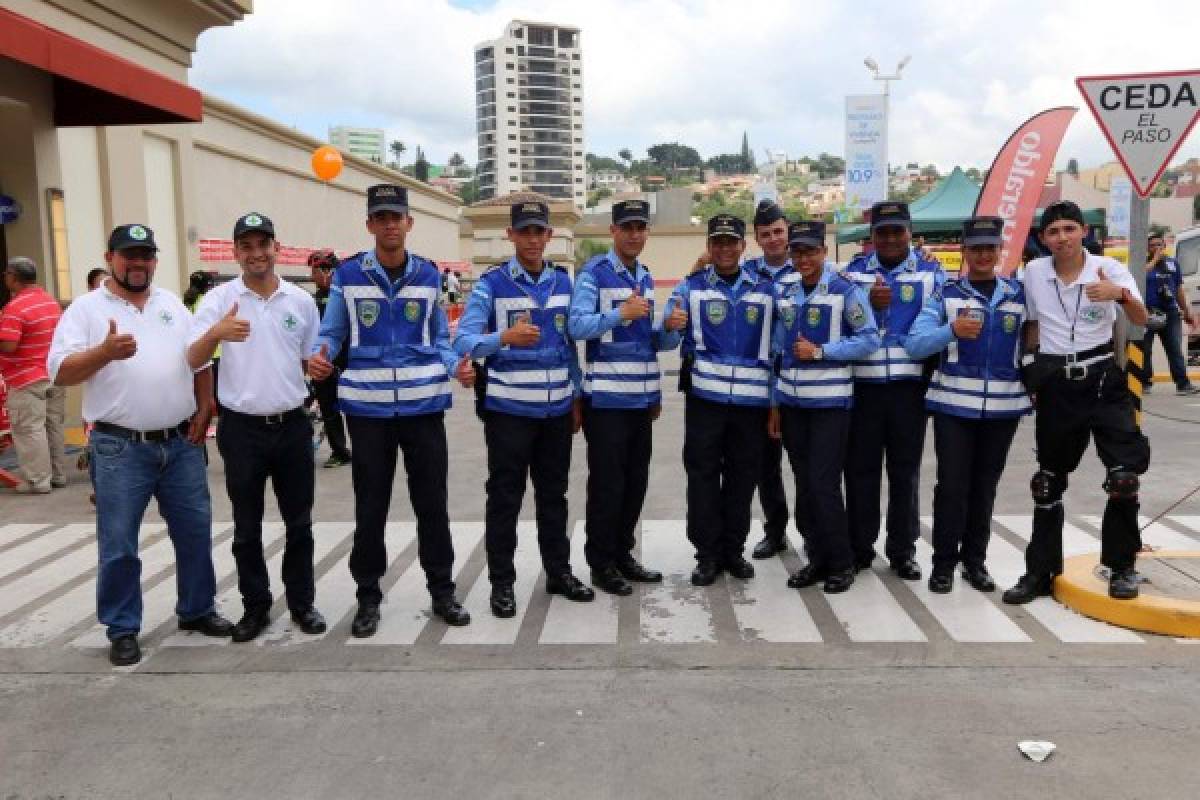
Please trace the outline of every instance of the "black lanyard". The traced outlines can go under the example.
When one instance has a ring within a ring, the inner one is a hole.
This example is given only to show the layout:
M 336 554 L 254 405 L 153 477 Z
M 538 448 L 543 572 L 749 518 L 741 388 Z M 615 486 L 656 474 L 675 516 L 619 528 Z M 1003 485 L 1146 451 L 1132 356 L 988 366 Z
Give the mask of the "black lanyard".
M 1075 329 L 1078 321 L 1080 304 L 1084 290 L 1084 286 L 1079 283 L 1078 288 L 1074 314 L 1071 318 L 1070 337 L 1070 341 L 1073 351 L 1075 342 Z M 1059 281 L 1057 277 L 1053 278 L 1054 286 L 1058 298 L 1065 315 L 1069 314 L 1058 285 Z

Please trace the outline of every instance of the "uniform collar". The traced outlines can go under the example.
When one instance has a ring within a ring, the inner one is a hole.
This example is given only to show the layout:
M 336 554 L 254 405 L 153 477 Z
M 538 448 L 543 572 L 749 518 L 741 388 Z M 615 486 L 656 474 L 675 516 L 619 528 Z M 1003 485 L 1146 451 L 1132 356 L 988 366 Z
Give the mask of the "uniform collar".
M 966 277 L 959 278 L 959 282 L 966 292 L 978 298 L 982 298 L 988 301 L 989 306 L 997 305 L 1005 297 L 1011 294 L 1015 294 L 1015 290 L 1009 284 L 1001 275 L 995 275 L 996 284 L 991 297 L 989 298 L 984 297 Z
M 238 295 L 252 294 L 261 297 L 258 293 L 248 288 L 244 282 L 243 277 L 240 275 L 231 282 L 233 285 L 232 291 Z M 279 276 L 279 282 L 273 293 L 264 299 L 269 300 L 285 292 L 285 285 L 287 281 Z
M 363 269 L 373 270 L 386 279 L 390 280 L 386 269 L 379 263 L 373 250 L 364 253 L 361 261 L 361 265 Z M 405 251 L 406 259 L 404 268 L 405 275 L 409 274 L 414 267 L 414 258 L 411 252 Z
M 772 266 L 766 261 L 765 256 L 760 256 L 750 260 L 750 262 L 755 262 L 755 266 L 757 271 L 773 279 L 777 278 L 783 272 L 794 267 L 789 255 L 789 257 L 780 266 Z
M 807 298 L 808 296 L 829 294 L 829 283 L 838 275 L 836 267 L 832 262 L 826 261 L 823 265 L 822 270 L 817 282 L 810 292 L 805 285 L 802 277 L 787 285 L 785 291 L 792 295 L 800 294 Z M 797 269 L 796 276 L 800 275 Z
M 727 282 L 722 279 L 717 273 L 715 269 L 715 265 L 710 264 L 706 269 L 705 274 L 705 280 L 710 287 L 721 285 L 730 286 Z M 731 286 L 731 288 L 735 291 L 742 287 L 745 282 L 753 283 L 755 279 L 743 265 L 739 267 L 739 274 Z
M 108 300 L 136 308 L 131 302 L 113 292 L 108 287 L 106 282 L 99 287 L 103 294 Z M 146 307 L 155 302 L 160 298 L 161 294 L 164 290 L 156 286 L 151 285 L 146 292 Z
M 532 284 L 537 284 L 552 279 L 553 267 L 546 264 L 536 278 L 530 274 L 513 255 L 504 266 L 509 277 L 515 281 L 523 277 L 526 282 Z
M 913 272 L 917 271 L 918 260 L 915 252 L 910 246 L 907 258 L 895 267 L 891 268 L 885 267 L 879 260 L 876 252 L 872 252 L 868 260 L 867 267 L 868 271 L 882 271 L 890 274 L 894 274 L 901 271 Z
M 610 249 L 606 257 L 613 269 L 619 273 L 623 271 L 628 274 L 636 280 L 640 280 L 645 275 L 647 271 L 639 260 L 635 258 L 635 264 L 632 271 L 627 267 L 613 249 Z

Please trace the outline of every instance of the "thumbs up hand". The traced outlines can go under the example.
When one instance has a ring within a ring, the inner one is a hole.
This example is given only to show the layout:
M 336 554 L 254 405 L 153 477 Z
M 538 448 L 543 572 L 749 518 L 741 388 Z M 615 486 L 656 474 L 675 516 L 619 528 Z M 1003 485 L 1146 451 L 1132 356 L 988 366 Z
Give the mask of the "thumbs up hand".
M 474 366 L 469 357 L 465 356 L 459 362 L 455 371 L 455 377 L 463 387 L 470 388 L 475 384 L 475 371 Z
M 876 310 L 882 310 L 886 309 L 890 306 L 892 293 L 890 287 L 880 274 L 876 272 L 874 285 L 869 290 L 868 295 L 872 308 Z
M 793 343 L 793 356 L 798 359 L 803 360 L 814 360 L 818 346 L 800 335 L 796 339 Z
M 250 334 L 250 322 L 237 317 L 238 303 L 234 302 L 230 308 L 229 312 L 216 323 L 210 330 L 210 334 L 222 342 L 244 342 Z
M 1113 301 L 1120 301 L 1124 295 L 1124 290 L 1119 286 L 1108 279 L 1104 272 L 1103 266 L 1097 269 L 1097 281 L 1087 284 L 1086 289 L 1087 298 L 1092 302 Z
M 328 345 L 322 344 L 318 353 L 310 357 L 308 361 L 308 371 L 309 377 L 316 381 L 322 381 L 328 378 L 333 372 L 333 366 L 329 359 L 329 350 Z
M 622 320 L 627 321 L 631 321 L 647 317 L 650 313 L 650 304 L 642 295 L 642 286 L 639 284 L 632 295 L 627 298 L 620 306 L 620 315 Z
M 136 339 L 130 334 L 119 334 L 115 320 L 109 319 L 108 332 L 100 347 L 108 361 L 128 359 L 135 355 L 137 348 Z

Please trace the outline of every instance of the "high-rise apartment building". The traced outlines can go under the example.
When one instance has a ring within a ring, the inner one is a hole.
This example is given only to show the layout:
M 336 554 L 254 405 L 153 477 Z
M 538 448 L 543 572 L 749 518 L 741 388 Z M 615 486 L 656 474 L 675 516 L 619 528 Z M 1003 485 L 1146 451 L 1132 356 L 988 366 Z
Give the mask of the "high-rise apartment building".
M 582 209 L 585 203 L 587 180 L 584 155 L 583 84 L 579 28 L 514 19 L 501 38 L 478 45 L 475 50 L 478 157 L 477 175 L 481 198 L 492 198 L 526 188 L 558 200 L 570 201 Z
M 329 142 L 335 147 L 360 158 L 381 164 L 386 163 L 386 150 L 385 133 L 383 129 L 346 126 L 337 126 L 329 128 Z

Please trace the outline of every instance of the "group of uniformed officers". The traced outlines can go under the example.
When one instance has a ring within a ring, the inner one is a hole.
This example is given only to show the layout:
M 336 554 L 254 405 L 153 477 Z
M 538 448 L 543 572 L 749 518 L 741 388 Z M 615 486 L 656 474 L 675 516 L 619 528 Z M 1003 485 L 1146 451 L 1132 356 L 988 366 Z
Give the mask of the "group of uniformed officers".
M 524 201 L 511 207 L 513 258 L 484 272 L 472 290 L 453 340 L 439 298 L 439 270 L 404 245 L 413 224 L 404 187 L 380 184 L 367 190 L 367 227 L 376 245 L 335 267 L 321 318 L 309 296 L 274 275 L 275 230 L 264 214 L 248 213 L 234 224 L 235 253 L 244 275 L 204 297 L 188 340 L 187 363 L 198 375 L 219 343 L 223 348 L 218 436 L 235 523 L 233 542 L 246 613 L 232 628 L 208 608 L 204 632 L 249 641 L 267 628 L 272 600 L 262 546 L 263 492 L 270 476 L 287 529 L 282 573 L 292 617 L 306 633 L 324 632 L 313 584 L 311 428 L 302 409 L 304 376 L 334 381 L 352 442 L 355 527 L 349 566 L 358 588 L 352 635 L 370 637 L 379 627 L 386 565 L 385 529 L 398 455 L 402 454 L 433 613 L 452 626 L 471 622 L 455 593 L 447 491 L 448 451 L 443 412 L 451 405 L 451 380 L 475 387 L 488 455 L 485 535 L 491 610 L 498 618 L 515 616 L 517 521 L 528 478 L 533 482 L 538 542 L 548 592 L 586 603 L 595 593 L 571 571 L 566 494 L 573 438 L 582 428 L 587 442 L 586 556 L 592 586 L 628 596 L 635 582 L 659 582 L 663 575 L 636 559 L 638 522 L 647 488 L 653 425 L 663 405 L 658 352 L 682 348 L 679 388 L 686 394 L 683 460 L 687 478 L 687 534 L 696 551 L 692 584 L 708 586 L 723 572 L 743 581 L 755 574 L 744 554 L 754 492 L 759 490 L 766 520 L 756 559 L 783 551 L 788 514 L 780 463 L 786 450 L 795 481 L 795 520 L 807 559 L 787 585 L 845 592 L 876 557 L 883 466 L 887 465 L 886 560 L 901 579 L 917 581 L 918 483 L 927 416 L 932 414 L 937 464 L 930 590 L 951 592 L 956 570 L 979 592 L 995 589 L 985 563 L 994 497 L 1020 417 L 1034 409 L 1039 469 L 1030 482 L 1036 510 L 1025 575 L 1002 598 L 1016 604 L 1047 594 L 1062 565 L 1063 492 L 1091 436 L 1107 469 L 1102 556 L 1114 598 L 1136 597 L 1138 481 L 1150 459 L 1111 340 L 1119 306 L 1136 325 L 1147 317 L 1133 279 L 1120 263 L 1085 251 L 1083 214 L 1072 202 L 1055 203 L 1042 214 L 1040 236 L 1053 255 L 1029 263 L 1021 282 L 996 273 L 1003 220 L 973 217 L 962 225 L 964 268 L 953 280 L 911 245 L 911 219 L 905 203 L 880 202 L 870 212 L 871 250 L 841 270 L 828 260 L 822 221 L 787 221 L 777 204 L 759 203 L 752 228 L 764 256 L 744 261 L 746 222 L 726 213 L 709 219 L 706 252 L 657 312 L 654 278 L 639 258 L 647 242 L 650 214 L 645 200 L 626 200 L 612 206 L 612 250 L 587 262 L 576 276 L 543 258 L 553 233 L 546 204 Z M 110 625 L 110 639 L 130 632 Z M 154 440 L 132 429 L 132 441 Z

